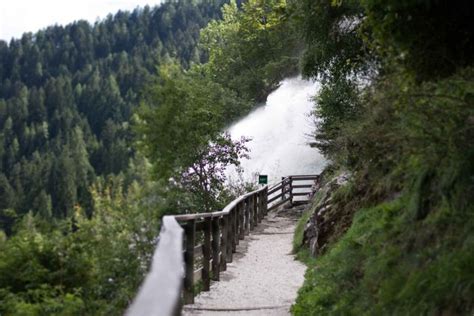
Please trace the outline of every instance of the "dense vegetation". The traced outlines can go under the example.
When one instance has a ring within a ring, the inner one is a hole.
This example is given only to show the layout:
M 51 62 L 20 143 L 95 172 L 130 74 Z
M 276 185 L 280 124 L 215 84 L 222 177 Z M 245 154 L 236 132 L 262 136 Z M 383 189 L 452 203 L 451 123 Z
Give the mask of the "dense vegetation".
M 0 42 L 0 140 L 3 144 L 0 154 L 0 313 L 37 315 L 50 314 L 120 314 L 130 301 L 148 266 L 158 231 L 160 217 L 166 213 L 215 210 L 223 206 L 241 186 L 224 189 L 224 167 L 229 164 L 237 165 L 246 154 L 245 139 L 234 141 L 221 131 L 224 126 L 251 109 L 255 102 L 261 101 L 285 76 L 296 72 L 300 41 L 294 33 L 285 1 L 233 1 L 222 10 L 223 20 L 218 19 L 223 1 L 201 2 L 169 1 L 158 7 L 118 13 L 92 25 L 82 20 L 66 26 L 53 26 L 9 43 Z M 199 34 L 201 28 L 214 18 L 212 22 Z
M 158 7 L 138 9 L 132 12 L 120 12 L 92 25 L 82 20 L 65 26 L 51 26 L 34 34 L 28 33 L 8 44 L 0 40 L 0 185 L 0 314 L 37 315 L 105 315 L 120 314 L 132 298 L 147 268 L 159 228 L 159 216 L 171 209 L 159 193 L 163 186 L 149 180 L 149 163 L 133 148 L 133 112 L 137 109 L 145 86 L 156 80 L 158 66 L 176 60 L 185 68 L 207 59 L 207 53 L 197 47 L 199 32 L 211 19 L 220 17 L 220 7 L 224 1 L 201 2 L 169 1 Z
M 209 54 L 209 62 L 204 66 L 211 80 L 236 92 L 240 98 L 249 99 L 259 102 L 264 101 L 269 92 L 276 88 L 281 80 L 290 75 L 296 75 L 298 71 L 298 63 L 301 52 L 301 40 L 291 20 L 291 11 L 284 0 L 270 0 L 266 1 L 252 0 L 243 3 L 240 11 L 233 2 L 223 8 L 223 19 L 219 21 L 213 21 L 203 30 L 201 39 L 203 46 Z
M 474 291 L 473 249 L 474 147 L 474 81 L 473 6 L 470 2 L 414 1 L 249 0 L 224 6 L 219 20 L 221 2 L 170 1 L 158 8 L 121 12 L 93 25 L 80 21 L 64 27 L 55 26 L 0 45 L 0 208 L 0 314 L 120 314 L 129 302 L 146 270 L 156 240 L 159 218 L 165 213 L 215 210 L 225 204 L 234 193 L 224 189 L 222 167 L 246 156 L 245 139 L 235 143 L 221 130 L 260 101 L 286 76 L 297 73 L 299 67 L 305 76 L 319 79 L 323 85 L 315 100 L 315 145 L 332 161 L 331 172 L 349 171 L 353 179 L 336 193 L 333 201 L 351 225 L 336 232 L 322 256 L 310 260 L 306 281 L 292 310 L 297 315 L 331 314 L 472 314 Z
M 14 39 L 8 44 L 0 40 L 0 183 L 0 228 L 10 233 L 15 221 L 31 210 L 33 215 L 40 213 L 43 218 L 65 218 L 70 216 L 76 206 L 81 206 L 90 217 L 94 208 L 90 188 L 97 178 L 126 172 L 134 155 L 130 125 L 131 116 L 138 104 L 143 87 L 154 79 L 156 67 L 172 58 L 178 60 L 185 68 L 206 58 L 197 45 L 200 29 L 220 14 L 220 7 L 224 1 L 211 3 L 194 5 L 183 2 L 169 2 L 152 9 L 148 7 L 130 12 L 120 12 L 92 25 L 85 21 L 80 21 L 64 26 L 51 26 L 34 34 L 26 32 L 21 39 Z
M 320 257 L 310 260 L 305 283 L 292 310 L 297 315 L 353 314 L 450 315 L 471 315 L 474 307 L 474 267 L 471 263 L 474 258 L 474 145 L 474 73 L 473 5 L 469 2 L 448 3 L 444 1 L 392 1 L 365 0 L 361 1 L 300 1 L 297 5 L 297 22 L 304 31 L 306 46 L 301 65 L 306 76 L 322 78 L 323 86 L 318 96 L 316 145 L 333 161 L 332 170 L 349 170 L 353 176 L 352 181 L 335 194 L 333 203 L 339 207 L 340 216 L 354 218 L 350 227 L 335 232 L 330 245 Z
M 234 0 L 222 7 L 223 19 L 211 21 L 201 32 L 200 46 L 209 58 L 206 63 L 192 65 L 189 70 L 172 63 L 163 68 L 155 83 L 149 87 L 138 116 L 139 145 L 146 157 L 152 162 L 155 180 L 166 184 L 167 195 L 174 194 L 169 206 L 175 212 L 213 211 L 222 208 L 233 194 L 250 183 L 237 183 L 229 190 L 224 171 L 227 165 L 239 166 L 239 159 L 246 157 L 246 138 L 234 142 L 228 134 L 222 132 L 226 125 L 246 113 L 273 90 L 284 77 L 295 72 L 299 53 L 299 40 L 295 35 L 285 1 L 246 1 L 239 7 Z

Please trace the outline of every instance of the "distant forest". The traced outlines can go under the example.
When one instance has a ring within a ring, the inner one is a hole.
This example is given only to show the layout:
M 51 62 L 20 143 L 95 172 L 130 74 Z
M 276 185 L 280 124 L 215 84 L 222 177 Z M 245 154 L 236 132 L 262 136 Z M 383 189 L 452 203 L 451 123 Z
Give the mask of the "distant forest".
M 134 110 L 139 104 L 141 89 L 152 81 L 160 64 L 176 60 L 186 69 L 193 63 L 206 61 L 207 57 L 200 50 L 197 44 L 200 30 L 212 19 L 220 18 L 220 7 L 227 1 L 219 0 L 195 4 L 184 2 L 167 2 L 156 8 L 145 7 L 129 12 L 119 12 L 91 25 L 86 21 L 78 21 L 65 26 L 52 26 L 34 33 L 26 33 L 19 39 L 15 39 L 8 43 L 0 40 L 0 144 L 0 228 L 10 235 L 15 222 L 28 212 L 39 213 L 42 218 L 66 218 L 79 206 L 90 216 L 94 210 L 90 188 L 98 178 L 121 173 L 126 174 L 135 156 L 132 144 L 132 130 L 129 123 Z

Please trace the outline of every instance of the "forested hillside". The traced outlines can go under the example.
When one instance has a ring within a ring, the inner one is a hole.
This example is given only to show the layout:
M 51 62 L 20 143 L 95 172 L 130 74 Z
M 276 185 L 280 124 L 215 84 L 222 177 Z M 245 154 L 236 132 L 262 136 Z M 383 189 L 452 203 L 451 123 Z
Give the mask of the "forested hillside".
M 161 213 L 172 208 L 159 193 L 163 186 L 155 187 L 155 183 L 149 180 L 148 162 L 137 152 L 134 145 L 133 118 L 146 87 L 157 80 L 158 70 L 164 64 L 177 63 L 186 70 L 193 63 L 207 61 L 207 53 L 198 47 L 200 29 L 212 19 L 220 19 L 223 1 L 168 1 L 159 7 L 138 9 L 132 12 L 118 12 L 92 25 L 82 20 L 65 26 L 52 26 L 8 43 L 0 42 L 0 315 L 119 315 L 130 302 L 147 270 L 156 241 Z
M 200 30 L 212 19 L 219 18 L 222 1 L 200 2 L 195 5 L 190 2 L 170 2 L 154 8 L 147 7 L 129 12 L 119 12 L 93 25 L 85 21 L 78 21 L 65 26 L 52 26 L 34 33 L 26 33 L 19 39 L 14 39 L 10 43 L 0 42 L 0 228 L 10 234 L 15 221 L 30 211 L 34 214 L 40 213 L 42 218 L 65 218 L 72 214 L 75 207 L 81 207 L 89 216 L 94 212 L 90 187 L 98 178 L 126 172 L 133 160 L 132 136 L 130 120 L 144 86 L 150 82 L 160 64 L 176 59 L 187 69 L 192 63 L 206 61 L 206 55 L 201 52 L 197 44 Z

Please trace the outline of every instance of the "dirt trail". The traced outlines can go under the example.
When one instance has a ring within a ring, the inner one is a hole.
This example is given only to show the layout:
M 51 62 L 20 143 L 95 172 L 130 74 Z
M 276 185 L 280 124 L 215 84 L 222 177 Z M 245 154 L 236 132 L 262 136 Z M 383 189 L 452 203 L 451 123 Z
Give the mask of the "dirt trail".
M 208 315 L 212 316 L 223 315 L 290 315 L 289 310 L 295 299 L 299 288 L 303 283 L 306 267 L 294 258 L 291 253 L 292 241 L 296 220 L 281 213 L 270 213 L 254 231 L 238 244 L 233 262 L 227 265 L 227 270 L 220 275 L 221 281 L 212 283 L 210 292 L 203 292 L 195 298 L 195 304 L 184 306 L 183 315 Z

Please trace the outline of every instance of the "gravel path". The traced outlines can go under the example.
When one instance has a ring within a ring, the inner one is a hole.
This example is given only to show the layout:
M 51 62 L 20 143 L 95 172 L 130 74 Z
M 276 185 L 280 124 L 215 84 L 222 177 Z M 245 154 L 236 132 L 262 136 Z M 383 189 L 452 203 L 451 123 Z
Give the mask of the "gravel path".
M 291 253 L 292 241 L 296 220 L 280 214 L 270 213 L 249 236 L 239 243 L 233 262 L 227 265 L 227 270 L 220 275 L 221 281 L 212 283 L 210 292 L 203 292 L 195 298 L 195 304 L 184 306 L 183 315 L 208 315 L 212 316 L 223 315 L 290 315 L 289 309 L 296 297 L 299 287 L 303 284 L 306 267 L 294 258 Z

